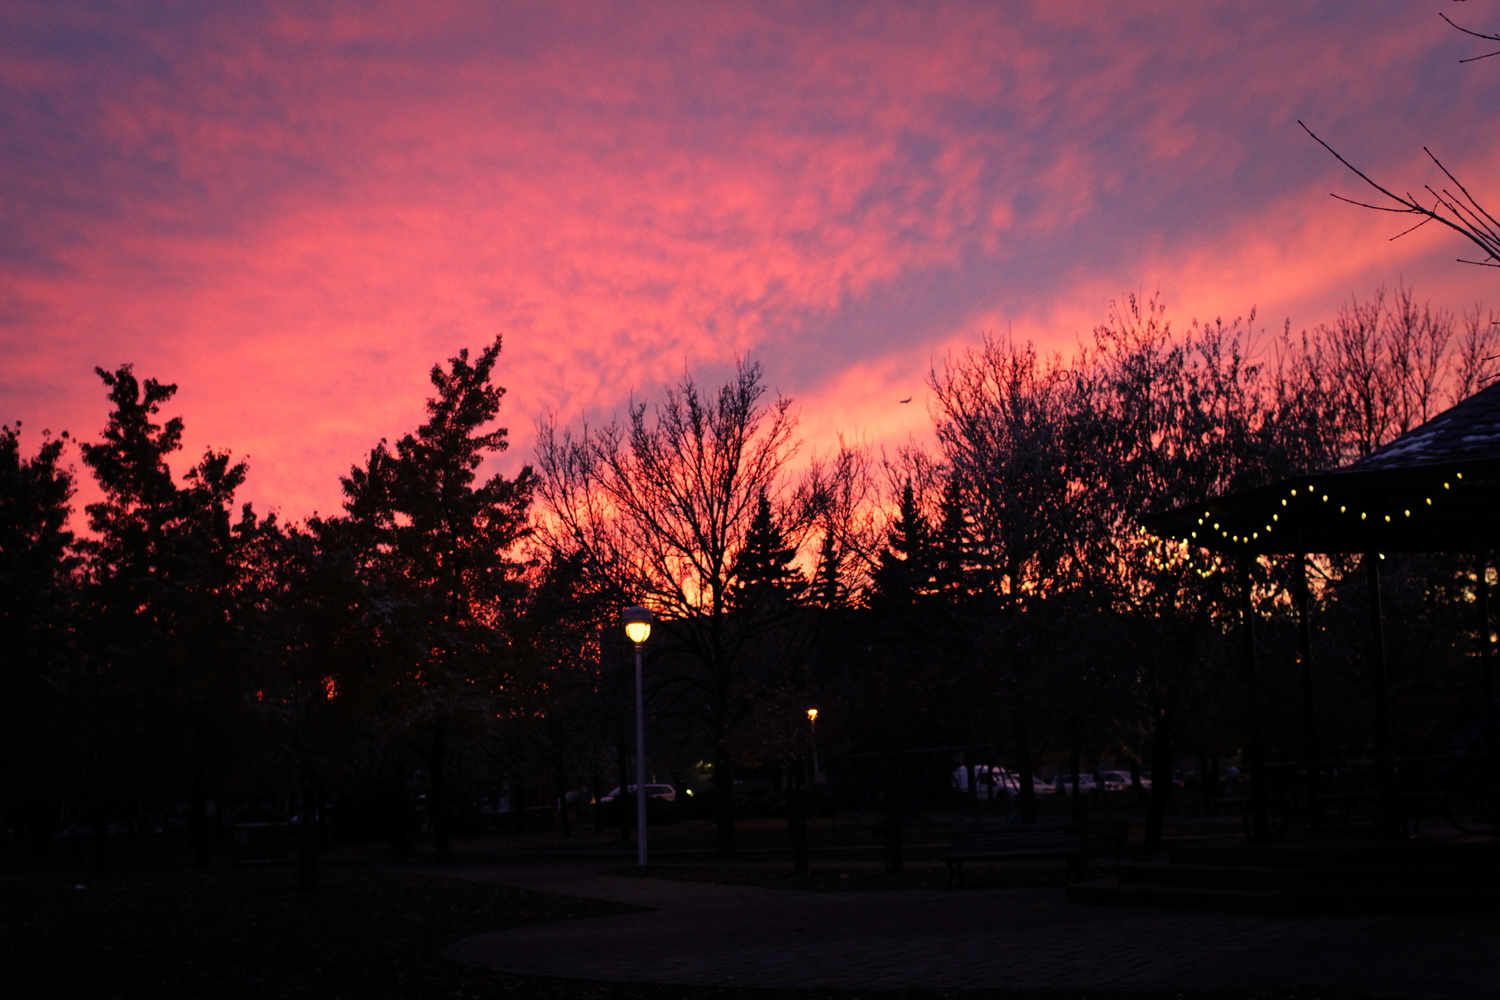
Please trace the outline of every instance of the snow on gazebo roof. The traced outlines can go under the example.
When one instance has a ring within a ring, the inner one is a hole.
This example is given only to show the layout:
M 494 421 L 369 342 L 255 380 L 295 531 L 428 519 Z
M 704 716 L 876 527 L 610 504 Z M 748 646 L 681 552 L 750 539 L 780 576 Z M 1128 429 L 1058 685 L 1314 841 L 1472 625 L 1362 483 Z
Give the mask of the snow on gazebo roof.
M 1500 379 L 1489 386 L 1360 460 L 1340 470 L 1349 472 L 1500 459 Z

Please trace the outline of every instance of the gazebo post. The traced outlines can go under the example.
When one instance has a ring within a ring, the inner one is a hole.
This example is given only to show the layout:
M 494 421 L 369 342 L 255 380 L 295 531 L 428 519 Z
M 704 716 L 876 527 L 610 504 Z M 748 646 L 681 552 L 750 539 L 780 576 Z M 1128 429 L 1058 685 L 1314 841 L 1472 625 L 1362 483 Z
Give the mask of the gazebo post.
M 1370 623 L 1370 669 L 1374 689 L 1377 808 L 1377 834 L 1381 840 L 1396 840 L 1398 835 L 1397 826 L 1395 767 L 1388 699 L 1378 554 L 1366 553 L 1363 557 L 1366 569 Z
M 1269 825 L 1267 795 L 1267 779 L 1259 720 L 1253 599 L 1250 562 L 1252 557 L 1248 554 L 1242 554 L 1239 559 L 1239 572 L 1241 588 L 1241 606 L 1245 655 L 1245 670 L 1247 705 L 1247 762 L 1250 768 L 1251 822 L 1251 836 L 1254 841 L 1269 840 Z
M 1321 796 L 1321 775 L 1315 763 L 1319 751 L 1315 715 L 1312 664 L 1312 633 L 1310 617 L 1310 600 L 1305 553 L 1299 553 L 1294 560 L 1294 578 L 1295 598 L 1299 621 L 1299 654 L 1301 670 L 1304 720 L 1304 753 L 1306 769 L 1308 801 L 1308 831 L 1321 834 L 1324 825 Z
M 1487 576 L 1489 564 L 1488 552 L 1482 551 L 1476 554 L 1476 593 L 1480 624 L 1479 636 L 1482 673 L 1482 696 L 1484 700 L 1484 746 L 1488 773 L 1487 780 L 1491 787 L 1491 797 L 1500 795 L 1500 758 L 1495 745 L 1500 741 L 1500 734 L 1497 730 L 1496 703 L 1493 662 L 1493 644 L 1490 638 L 1489 592 Z M 1496 804 L 1491 803 L 1492 811 Z

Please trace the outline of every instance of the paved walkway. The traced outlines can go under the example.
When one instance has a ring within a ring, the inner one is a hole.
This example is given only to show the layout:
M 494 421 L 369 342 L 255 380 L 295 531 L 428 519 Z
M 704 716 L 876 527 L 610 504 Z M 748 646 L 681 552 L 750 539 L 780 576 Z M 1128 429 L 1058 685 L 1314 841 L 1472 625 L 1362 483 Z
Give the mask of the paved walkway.
M 450 947 L 448 957 L 465 964 L 539 976 L 720 986 L 838 987 L 1202 989 L 1303 985 L 1331 986 L 1415 1000 L 1486 1000 L 1500 997 L 1500 914 L 1339 917 L 1257 917 L 1067 905 L 1061 889 L 816 893 L 606 876 L 587 864 L 429 868 L 432 874 L 650 906 L 652 912 L 553 923 L 471 936 Z

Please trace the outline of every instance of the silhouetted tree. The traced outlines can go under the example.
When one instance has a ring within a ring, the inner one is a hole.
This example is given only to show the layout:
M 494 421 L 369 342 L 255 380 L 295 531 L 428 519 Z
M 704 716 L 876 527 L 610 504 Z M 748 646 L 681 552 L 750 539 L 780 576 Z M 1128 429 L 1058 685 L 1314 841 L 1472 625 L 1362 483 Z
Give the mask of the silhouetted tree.
M 21 819 L 15 811 L 25 809 L 24 825 L 39 851 L 44 851 L 52 833 L 51 823 L 43 818 L 56 792 L 61 735 L 75 720 L 68 719 L 66 696 L 76 681 L 77 558 L 71 551 L 73 533 L 67 529 L 74 487 L 72 474 L 60 464 L 68 436 L 45 437 L 32 458 L 22 455 L 20 423 L 0 428 L 0 650 L 0 758 L 6 762 L 0 769 L 0 808 L 8 812 L 7 820 Z
M 363 623 L 389 727 L 424 761 L 428 782 L 428 808 L 438 861 L 448 861 L 450 792 L 447 768 L 454 735 L 479 731 L 495 717 L 494 699 L 509 696 L 514 662 L 507 634 L 508 619 L 521 606 L 525 585 L 512 549 L 529 534 L 527 515 L 534 481 L 529 466 L 512 479 L 497 473 L 480 483 L 478 468 L 508 446 L 506 428 L 482 429 L 496 417 L 504 390 L 490 382 L 501 345 L 498 339 L 471 363 L 467 349 L 429 373 L 437 394 L 426 402 L 427 421 L 390 448 L 382 441 L 344 480 L 346 516 L 313 525 L 330 543 L 352 545 L 366 589 Z
M 100 442 L 82 444 L 82 454 L 104 496 L 86 508 L 93 535 L 78 546 L 87 555 L 92 613 L 90 735 L 95 761 L 95 813 L 101 866 L 113 784 L 122 749 L 138 769 L 136 780 L 172 787 L 180 773 L 188 783 L 195 859 L 207 860 L 206 786 L 211 769 L 221 768 L 234 743 L 232 719 L 238 709 L 238 685 L 233 665 L 234 631 L 232 607 L 238 574 L 238 537 L 229 517 L 234 494 L 245 478 L 247 466 L 211 449 L 186 475 L 183 488 L 175 483 L 166 458 L 179 449 L 183 427 L 180 417 L 157 423 L 160 407 L 174 395 L 177 386 L 136 379 L 129 364 L 111 372 L 96 368 L 114 406 Z M 241 523 L 253 525 L 256 517 L 246 506 Z M 118 745 L 126 732 L 129 745 Z
M 687 375 L 651 414 L 645 403 L 632 404 L 626 427 L 614 423 L 595 433 L 586 429 L 578 439 L 548 422 L 539 428 L 540 493 L 556 526 L 549 541 L 558 552 L 580 554 L 588 568 L 645 603 L 668 622 L 659 631 L 662 643 L 676 646 L 688 668 L 676 680 L 697 689 L 713 763 L 718 852 L 734 854 L 733 756 L 731 737 L 750 711 L 753 689 L 746 652 L 746 618 L 733 613 L 734 563 L 744 546 L 761 495 L 777 498 L 787 464 L 796 450 L 790 400 L 778 398 L 767 406 L 759 365 L 742 363 L 731 380 L 707 398 Z

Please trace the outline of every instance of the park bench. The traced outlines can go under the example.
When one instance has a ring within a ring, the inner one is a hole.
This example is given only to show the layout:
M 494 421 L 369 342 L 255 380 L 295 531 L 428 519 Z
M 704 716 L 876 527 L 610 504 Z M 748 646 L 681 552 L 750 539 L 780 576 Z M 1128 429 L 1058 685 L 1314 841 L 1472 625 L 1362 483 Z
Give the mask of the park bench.
M 1095 818 L 1085 823 L 1009 824 L 1001 826 L 954 826 L 946 852 L 939 856 L 949 870 L 948 888 L 955 883 L 963 887 L 962 866 L 965 861 L 994 861 L 1062 859 L 1067 862 L 1070 876 L 1083 877 L 1090 857 L 1122 858 L 1128 831 L 1128 819 L 1124 817 Z

